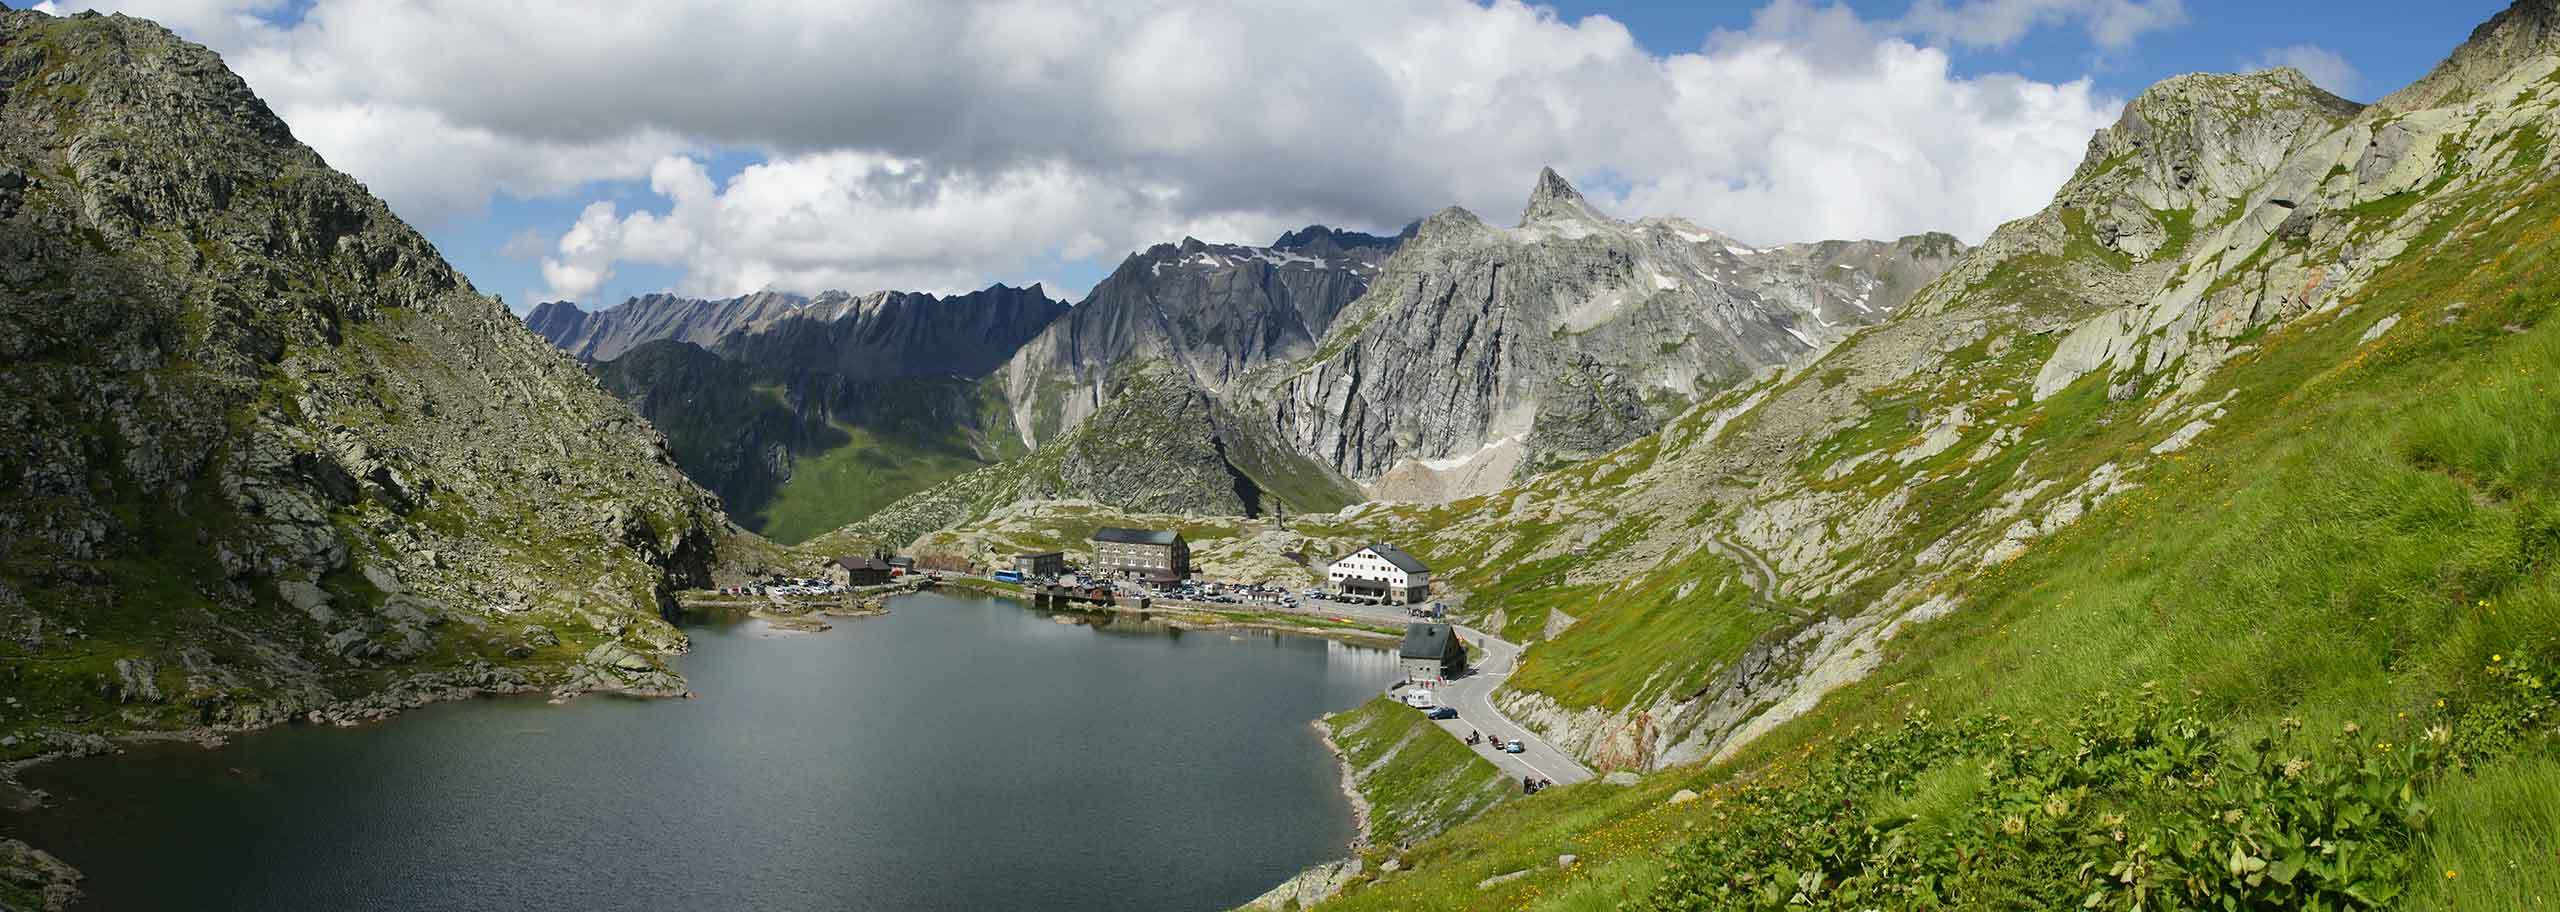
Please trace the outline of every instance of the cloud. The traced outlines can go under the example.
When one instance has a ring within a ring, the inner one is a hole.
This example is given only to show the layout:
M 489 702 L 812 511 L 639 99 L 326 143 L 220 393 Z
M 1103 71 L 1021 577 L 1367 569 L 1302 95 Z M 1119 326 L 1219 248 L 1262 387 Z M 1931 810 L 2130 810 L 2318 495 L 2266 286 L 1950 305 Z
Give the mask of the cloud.
M 2184 24 L 2187 18 L 2182 0 L 1959 0 L 1953 7 L 1945 0 L 1918 0 L 1898 24 L 1902 30 L 1971 47 L 2008 47 L 2038 28 L 2078 24 L 2094 44 L 2109 50 L 2122 50 L 2147 33 L 2165 30 Z
M 2266 50 L 2245 66 L 2255 69 L 2289 67 L 2300 71 L 2315 84 L 2333 93 L 2348 97 L 2361 88 L 2363 75 L 2339 53 L 2315 45 L 2303 44 Z
M 647 182 L 648 195 L 591 204 L 543 258 L 553 296 L 592 295 L 625 263 L 673 267 L 687 292 L 730 295 L 761 287 L 962 290 L 1189 235 L 1260 242 L 1309 221 L 1387 230 L 1453 203 L 1508 222 L 1543 164 L 1611 187 L 1595 201 L 1621 215 L 1679 214 L 1759 242 L 1949 230 L 1971 239 L 2042 204 L 2121 105 L 2086 84 L 1955 74 L 1944 51 L 1913 41 L 2002 44 L 2037 28 L 2076 27 L 2110 48 L 2184 17 L 2176 0 L 1923 0 L 1903 20 L 1864 20 L 1843 5 L 1773 0 L 1746 30 L 1715 34 L 1696 53 L 1656 56 L 1606 16 L 1569 20 L 1516 0 L 1307 0 L 1289 5 L 1121 0 L 774 0 L 743 16 L 726 0 L 520 4 L 463 0 L 318 0 L 290 23 L 202 0 L 116 0 L 136 12 L 194 24 L 306 140 L 414 219 L 469 220 L 499 191 L 528 197 L 590 192 L 593 181 Z M 716 176 L 709 162 L 743 151 L 756 163 Z

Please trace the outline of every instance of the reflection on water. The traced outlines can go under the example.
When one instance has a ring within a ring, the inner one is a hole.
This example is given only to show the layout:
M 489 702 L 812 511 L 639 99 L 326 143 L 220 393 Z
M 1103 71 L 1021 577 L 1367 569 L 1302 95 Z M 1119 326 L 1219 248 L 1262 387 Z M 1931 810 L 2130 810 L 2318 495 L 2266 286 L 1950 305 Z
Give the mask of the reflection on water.
M 1340 850 L 1352 834 L 1329 758 L 1306 720 L 1363 701 L 1396 677 L 1390 652 L 1262 631 L 1181 631 L 1130 616 L 1063 623 L 1013 602 L 934 593 L 898 601 L 891 616 L 840 623 L 829 633 L 780 635 L 759 623 L 693 626 L 696 649 L 680 662 L 702 699 L 681 701 L 491 699 L 426 708 L 389 724 L 356 729 L 290 728 L 243 737 L 222 751 L 158 747 L 33 769 L 26 778 L 58 796 L 53 808 L 0 820 L 0 830 L 52 849 L 87 872 L 95 909 L 595 908 L 1126 909 L 1230 907 Z

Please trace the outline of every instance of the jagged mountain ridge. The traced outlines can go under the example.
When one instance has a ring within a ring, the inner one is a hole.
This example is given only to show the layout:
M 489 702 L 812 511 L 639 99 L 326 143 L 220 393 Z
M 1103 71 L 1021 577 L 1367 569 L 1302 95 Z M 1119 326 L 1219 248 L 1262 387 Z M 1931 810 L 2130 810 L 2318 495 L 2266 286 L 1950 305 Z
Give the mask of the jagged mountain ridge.
M 1400 240 L 1316 225 L 1284 234 L 1267 247 L 1205 243 L 1195 239 L 1157 245 L 1128 257 L 1069 313 L 1022 346 L 1005 367 L 1002 380 L 1024 443 L 1035 446 L 1069 431 L 1103 406 L 1109 376 L 1121 364 L 1160 359 L 1180 366 L 1197 385 L 1216 395 L 1257 369 L 1306 357 L 1345 306 L 1359 297 Z
M 1417 223 L 1393 240 L 1315 227 L 1285 235 L 1273 249 L 1199 243 L 1158 246 L 1129 259 L 1072 313 L 1023 348 L 1004 374 L 1015 422 L 1029 440 L 1056 439 L 1112 405 L 1117 366 L 1168 363 L 1231 417 L 1258 425 L 1245 438 L 1288 453 L 1293 475 L 1326 478 L 1304 488 L 1437 503 L 1485 490 L 1643 435 L 1684 402 L 1767 367 L 1796 361 L 1852 329 L 1882 318 L 1965 248 L 1951 236 L 1923 235 L 1896 242 L 1825 242 L 1756 249 L 1680 220 L 1610 221 L 1551 169 L 1541 175 L 1520 230 L 1490 229 L 1460 208 Z M 889 510 L 902 519 L 842 530 L 849 537 L 898 543 L 935 525 L 973 521 L 1001 505 L 973 496 L 971 509 L 953 509 L 949 492 L 926 492 Z M 1384 293 L 1383 277 L 1481 273 L 1485 289 L 1514 257 L 1535 264 L 1481 301 L 1453 294 L 1461 284 L 1442 278 L 1439 292 L 1418 297 Z M 1162 512 L 1166 503 L 1138 504 L 1125 490 L 1059 493 L 1120 509 Z M 1502 342 L 1517 294 L 1541 299 L 1526 310 L 1536 331 Z M 1399 434 L 1444 441 L 1461 456 L 1419 455 L 1397 442 Z M 1630 308 L 1624 282 L 1638 274 L 1647 290 Z M 1063 487 L 1003 486 L 1036 499 Z M 1515 432 L 1496 421 L 1550 414 L 1542 427 L 1524 418 Z
M 1048 298 L 1038 284 L 1018 289 L 1000 284 L 980 291 L 945 297 L 915 292 L 877 291 L 864 294 L 830 291 L 811 297 L 769 290 L 727 299 L 696 299 L 663 294 L 641 296 L 592 314 L 569 302 L 545 302 L 526 316 L 527 325 L 557 346 L 582 359 L 609 361 L 640 345 L 657 340 L 682 340 L 757 364 L 795 370 L 825 370 L 856 379 L 934 376 L 983 376 L 1002 364 L 1022 344 L 1069 310 L 1065 303 Z
M 0 427 L 13 443 L 0 451 L 0 626 L 0 651 L 19 672 L 3 756 L 99 748 L 95 733 L 147 728 L 253 727 L 292 718 L 376 716 L 444 693 L 545 688 L 671 692 L 682 685 L 654 656 L 684 649 L 685 638 L 662 618 L 674 588 L 709 584 L 724 567 L 761 549 L 667 458 L 662 437 L 493 301 L 474 292 L 417 232 L 307 147 L 211 52 L 137 18 L 0 11 L 0 375 Z
M 1622 223 L 1599 212 L 1558 173 L 1543 170 L 1517 228 L 1495 229 L 1462 208 L 1447 209 L 1418 224 L 1363 298 L 1338 319 L 1313 358 L 1251 389 L 1287 440 L 1386 497 L 1435 501 L 1492 490 L 1552 467 L 1608 450 L 1649 432 L 1688 404 L 1770 368 L 1797 362 L 1859 327 L 1881 320 L 1965 250 L 1945 234 L 1890 241 L 1822 242 L 1757 249 L 1675 217 Z

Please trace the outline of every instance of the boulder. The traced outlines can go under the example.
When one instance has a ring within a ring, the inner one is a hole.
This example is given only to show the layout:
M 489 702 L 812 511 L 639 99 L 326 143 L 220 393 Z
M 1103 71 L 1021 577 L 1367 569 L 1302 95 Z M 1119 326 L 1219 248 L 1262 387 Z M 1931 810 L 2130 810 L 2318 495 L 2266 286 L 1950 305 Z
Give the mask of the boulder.
M 118 700 L 125 703 L 146 702 L 161 702 L 164 698 L 156 679 L 158 669 L 155 661 L 142 657 L 117 659 L 113 664 L 117 677 L 116 692 Z
M 297 580 L 280 580 L 275 584 L 279 595 L 285 602 L 323 625 L 332 624 L 336 619 L 336 614 L 330 607 L 330 596 L 312 582 Z
M 1632 786 L 1637 784 L 1641 778 L 1637 773 L 1625 770 L 1617 770 L 1606 774 L 1603 778 L 1604 782 L 1611 785 L 1624 786 Z
M 1681 789 L 1673 794 L 1667 801 L 1668 804 L 1677 805 L 1697 800 L 1701 796 L 1696 791 L 1688 789 Z

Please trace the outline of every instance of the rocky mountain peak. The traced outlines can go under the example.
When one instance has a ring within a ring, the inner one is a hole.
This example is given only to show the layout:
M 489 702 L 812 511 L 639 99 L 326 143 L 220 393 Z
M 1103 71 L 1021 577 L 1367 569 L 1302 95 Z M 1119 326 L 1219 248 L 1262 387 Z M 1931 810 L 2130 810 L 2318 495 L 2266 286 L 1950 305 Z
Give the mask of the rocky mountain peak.
M 1297 251 L 1317 256 L 1332 256 L 1355 250 L 1390 250 L 1401 240 L 1396 237 L 1385 237 L 1313 224 L 1301 229 L 1284 233 L 1271 244 L 1273 250 Z
M 2468 39 L 2426 76 L 2376 103 L 2377 107 L 2390 112 L 2406 112 L 2457 102 L 2494 82 L 2519 65 L 2535 58 L 2560 53 L 2560 0 L 2519 0 L 2475 29 Z
M 2360 112 L 2362 106 L 2320 89 L 2295 69 L 2279 68 L 2239 74 L 2185 74 L 2158 82 L 2131 101 L 2117 123 L 2094 135 L 2081 167 L 2059 196 L 2065 205 L 2084 208 L 2139 204 L 2154 210 L 2218 211 L 2227 201 L 2246 195 L 2294 150 L 2333 131 Z
M 1542 169 L 1522 217 L 1522 225 L 1553 219 L 1581 219 L 1603 221 L 1608 220 L 1593 208 L 1574 186 L 1551 167 Z
M 1453 237 L 1467 237 L 1481 235 L 1490 227 L 1471 211 L 1461 207 L 1451 206 L 1419 221 L 1407 232 L 1411 241 L 1426 243 Z

